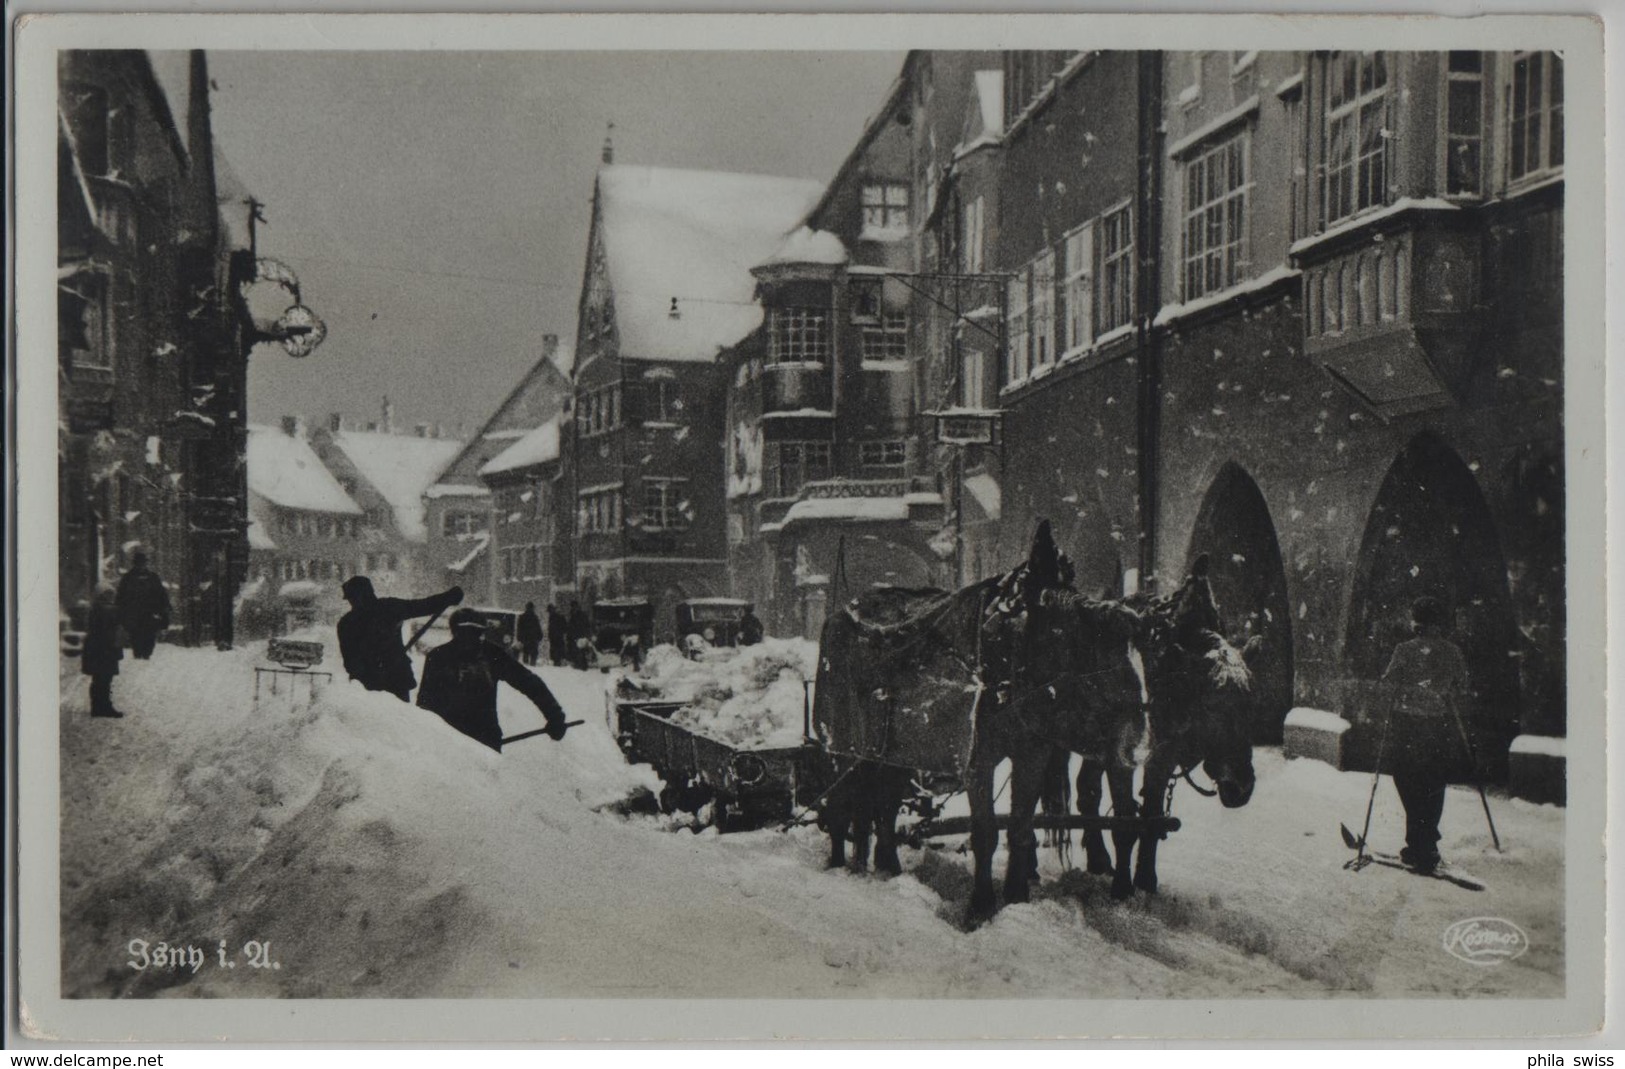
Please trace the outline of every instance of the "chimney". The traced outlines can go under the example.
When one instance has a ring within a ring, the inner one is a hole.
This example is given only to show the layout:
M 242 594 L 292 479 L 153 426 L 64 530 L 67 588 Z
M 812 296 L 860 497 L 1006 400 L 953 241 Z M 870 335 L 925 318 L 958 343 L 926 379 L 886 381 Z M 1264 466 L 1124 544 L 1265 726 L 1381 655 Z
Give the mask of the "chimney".
M 283 433 L 291 438 L 298 438 L 300 435 L 300 421 L 297 416 L 287 415 L 283 415 L 280 422 Z
M 429 438 L 429 424 L 420 422 L 415 425 L 415 434 L 417 438 Z
M 387 395 L 382 398 L 381 425 L 381 432 L 388 434 L 394 433 L 394 407 Z
M 542 358 L 549 363 L 554 362 L 559 346 L 559 335 L 550 333 L 542 335 Z
M 601 152 L 601 162 L 605 165 L 613 165 L 614 155 L 612 136 L 614 126 L 613 120 L 607 123 L 606 134 Z
M 344 430 L 344 418 L 342 414 L 334 412 L 330 414 L 328 422 L 328 430 L 333 433 L 338 433 Z
M 196 234 L 203 247 L 214 247 L 219 219 L 209 94 L 209 79 L 205 51 L 194 48 L 189 55 L 187 115 L 188 177 L 192 202 L 189 206 L 187 228 Z
M 366 425 L 366 430 L 369 432 L 377 432 L 379 429 L 379 425 L 377 421 L 369 421 Z

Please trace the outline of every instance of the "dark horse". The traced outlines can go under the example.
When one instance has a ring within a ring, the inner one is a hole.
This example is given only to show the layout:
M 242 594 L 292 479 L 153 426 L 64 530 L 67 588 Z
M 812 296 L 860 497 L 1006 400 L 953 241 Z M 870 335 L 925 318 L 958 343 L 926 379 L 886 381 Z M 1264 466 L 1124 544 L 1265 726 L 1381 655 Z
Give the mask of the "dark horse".
M 1040 523 L 1028 561 L 1009 577 L 984 618 L 984 673 L 1002 682 L 995 701 L 980 705 L 966 783 L 971 805 L 975 882 L 967 919 L 972 924 L 991 915 L 996 905 L 990 864 L 997 843 L 994 770 L 1004 758 L 1012 761 L 1004 902 L 1026 902 L 1035 868 L 1033 813 L 1049 781 L 1050 770 L 1070 752 L 1082 754 L 1096 784 L 1103 768 L 1112 782 L 1117 816 L 1162 816 L 1167 782 L 1192 762 L 1201 760 L 1227 806 L 1245 805 L 1254 785 L 1247 731 L 1251 676 L 1240 654 L 1220 637 L 1218 616 L 1202 559 L 1182 586 L 1165 599 L 1140 599 L 1140 613 L 1127 603 L 1086 599 L 1070 589 L 1047 523 Z M 1120 855 L 1113 892 L 1127 896 L 1135 885 L 1154 891 L 1156 832 L 1114 831 Z M 1132 787 L 1136 750 L 1147 732 L 1148 711 L 1151 741 L 1144 807 L 1134 805 Z M 1140 870 L 1130 880 L 1127 848 L 1141 839 Z
M 1145 760 L 1139 804 L 1133 792 L 1134 764 L 1085 752 L 1077 783 L 1079 813 L 1098 815 L 1104 777 L 1116 816 L 1163 817 L 1174 784 L 1198 767 L 1214 782 L 1220 802 L 1229 809 L 1247 805 L 1254 785 L 1250 728 L 1254 696 L 1252 667 L 1263 643 L 1256 635 L 1240 648 L 1222 636 L 1220 617 L 1207 578 L 1207 558 L 1200 557 L 1184 584 L 1168 597 L 1129 599 L 1142 613 L 1143 628 L 1135 643 L 1142 656 L 1148 699 L 1148 755 Z M 1088 872 L 1113 874 L 1112 895 L 1126 898 L 1137 888 L 1151 894 L 1157 892 L 1156 851 L 1162 832 L 1114 830 L 1115 866 L 1100 831 L 1092 828 L 1084 836 Z M 1137 840 L 1141 851 L 1131 877 L 1131 859 Z M 1066 755 L 1062 755 L 1058 773 L 1064 786 Z

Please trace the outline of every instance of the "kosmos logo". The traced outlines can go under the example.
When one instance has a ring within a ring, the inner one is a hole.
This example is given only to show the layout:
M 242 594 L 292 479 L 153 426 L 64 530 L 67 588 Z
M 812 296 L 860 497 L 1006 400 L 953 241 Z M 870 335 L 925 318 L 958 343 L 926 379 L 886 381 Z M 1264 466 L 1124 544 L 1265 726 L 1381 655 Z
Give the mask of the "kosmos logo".
M 1517 958 L 1529 949 L 1529 938 L 1519 926 L 1505 919 L 1493 917 L 1476 917 L 1456 922 L 1447 928 L 1443 935 L 1443 946 L 1446 951 L 1464 962 L 1482 966 L 1494 966 Z

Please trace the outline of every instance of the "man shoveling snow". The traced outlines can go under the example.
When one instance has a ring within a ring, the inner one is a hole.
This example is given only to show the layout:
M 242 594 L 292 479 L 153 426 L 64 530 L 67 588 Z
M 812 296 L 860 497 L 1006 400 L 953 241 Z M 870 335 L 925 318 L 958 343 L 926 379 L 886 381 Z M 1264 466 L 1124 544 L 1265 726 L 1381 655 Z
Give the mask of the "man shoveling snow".
M 555 740 L 562 738 L 570 725 L 559 703 L 545 684 L 502 649 L 484 640 L 485 624 L 477 612 L 461 608 L 450 616 L 451 641 L 427 653 L 422 683 L 418 691 L 417 705 L 435 713 L 457 730 L 499 752 L 504 741 L 497 713 L 497 684 L 504 681 L 532 701 L 543 714 L 547 725 L 543 732 Z

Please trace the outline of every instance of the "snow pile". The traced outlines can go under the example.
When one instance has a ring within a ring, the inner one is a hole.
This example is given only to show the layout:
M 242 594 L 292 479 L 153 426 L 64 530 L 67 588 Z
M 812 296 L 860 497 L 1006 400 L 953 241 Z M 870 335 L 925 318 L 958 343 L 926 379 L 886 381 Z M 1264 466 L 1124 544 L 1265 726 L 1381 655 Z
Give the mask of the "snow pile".
M 805 682 L 817 678 L 818 644 L 802 638 L 769 638 L 753 646 L 710 650 L 699 660 L 690 660 L 670 644 L 654 647 L 639 674 L 628 679 L 622 693 L 685 703 L 671 718 L 677 723 L 736 748 L 769 748 L 797 746 L 803 741 Z
M 848 261 L 848 252 L 838 237 L 828 231 L 814 230 L 804 225 L 792 232 L 772 255 L 758 266 L 767 267 L 789 264 L 839 265 Z
M 393 513 L 397 529 L 410 541 L 425 541 L 423 496 L 461 451 L 464 443 L 455 439 L 420 437 L 409 435 L 344 430 L 332 435 L 333 444 L 343 452 L 357 470 L 387 501 Z
M 1112 902 L 1107 878 L 1084 873 L 1045 848 L 1033 897 L 971 933 L 958 926 L 971 890 L 968 861 L 952 849 L 902 849 L 903 876 L 887 880 L 822 869 L 829 844 L 815 828 L 674 836 L 657 816 L 616 816 L 604 803 L 659 784 L 647 766 L 628 766 L 603 721 L 603 676 L 547 667 L 540 674 L 579 726 L 558 744 L 541 737 L 511 744 L 500 756 L 448 729 L 430 714 L 344 681 L 330 633 L 315 631 L 338 678 L 308 699 L 303 682 L 252 698 L 264 645 L 224 652 L 160 645 L 151 661 L 125 661 L 112 693 L 126 720 L 90 719 L 86 682 L 72 658 L 61 661 L 62 996 L 445 998 L 1242 998 L 1552 998 L 1565 992 L 1565 930 L 1588 920 L 1564 917 L 1564 809 L 1490 797 L 1505 852 L 1494 851 L 1475 792 L 1451 788 L 1441 826 L 1445 858 L 1489 884 L 1480 894 L 1377 866 L 1350 873 L 1337 824 L 1363 821 L 1372 776 L 1256 750 L 1257 788 L 1249 806 L 1231 811 L 1179 785 L 1172 808 L 1183 824 L 1159 852 L 1160 895 Z M 1446 928 L 1474 915 L 1505 918 L 1529 935 L 1529 952 L 1492 969 L 1459 961 L 1440 945 Z M 135 972 L 127 964 L 131 939 L 197 944 L 208 960 L 198 971 Z M 1404 841 L 1404 818 L 1390 781 L 1382 777 L 1372 817 L 1371 843 L 1389 851 Z M 503 687 L 499 714 L 509 735 L 541 726 L 530 704 Z M 269 941 L 280 970 L 249 968 L 239 950 L 246 940 Z M 699 666 L 719 679 L 750 676 L 748 651 Z M 238 955 L 234 970 L 216 966 L 219 939 Z
M 363 512 L 342 488 L 303 438 L 291 436 L 276 428 L 250 424 L 247 448 L 247 475 L 250 492 L 274 504 L 285 508 L 355 515 Z

